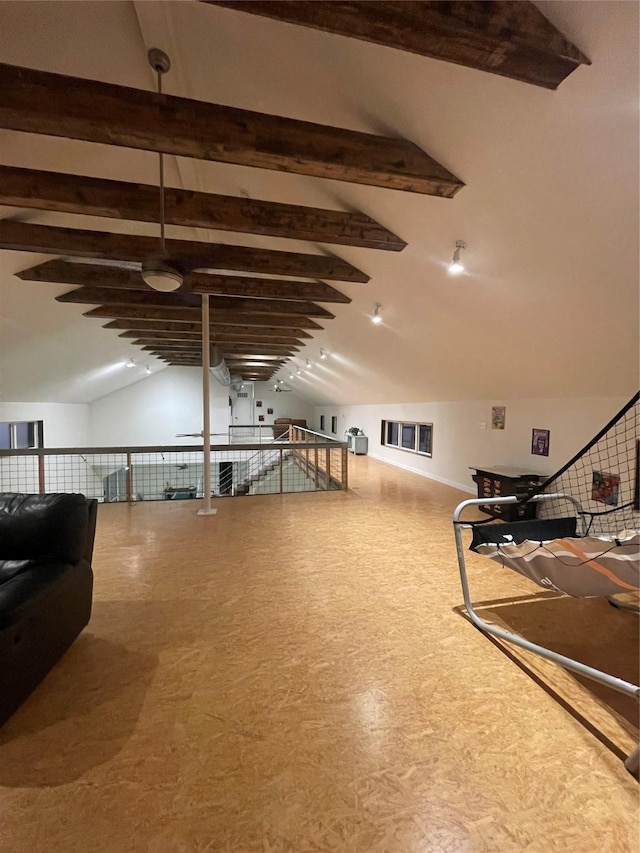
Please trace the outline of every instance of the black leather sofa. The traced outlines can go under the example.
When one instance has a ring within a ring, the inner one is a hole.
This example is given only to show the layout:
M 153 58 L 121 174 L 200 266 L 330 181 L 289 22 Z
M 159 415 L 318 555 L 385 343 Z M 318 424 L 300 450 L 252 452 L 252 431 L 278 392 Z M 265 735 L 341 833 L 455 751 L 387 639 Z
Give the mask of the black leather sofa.
M 98 502 L 77 494 L 30 495 L 0 492 L 0 726 L 4 723 L 35 688 L 89 621 L 92 601 L 93 575 L 91 564 Z

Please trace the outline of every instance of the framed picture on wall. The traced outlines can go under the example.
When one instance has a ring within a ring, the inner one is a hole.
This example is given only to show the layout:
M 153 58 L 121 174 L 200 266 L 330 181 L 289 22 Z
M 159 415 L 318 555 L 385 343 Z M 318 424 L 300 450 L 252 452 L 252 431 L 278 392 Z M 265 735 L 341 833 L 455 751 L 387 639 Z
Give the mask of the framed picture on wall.
M 506 407 L 502 406 L 492 406 L 491 425 L 492 429 L 504 430 L 505 428 Z
M 273 415 L 274 411 L 273 408 L 267 408 L 267 414 L 269 415 Z
M 256 407 L 259 408 L 263 405 L 261 400 L 257 400 L 255 403 Z
M 550 430 L 538 429 L 534 428 L 532 431 L 532 436 L 531 453 L 534 455 L 549 457 Z
M 261 414 L 261 415 L 258 416 L 258 421 L 260 422 L 264 422 L 265 418 L 265 416 Z
M 591 498 L 593 501 L 602 503 L 612 506 L 617 506 L 619 502 L 620 476 L 616 473 L 599 471 L 594 470 L 592 476 L 592 491 Z

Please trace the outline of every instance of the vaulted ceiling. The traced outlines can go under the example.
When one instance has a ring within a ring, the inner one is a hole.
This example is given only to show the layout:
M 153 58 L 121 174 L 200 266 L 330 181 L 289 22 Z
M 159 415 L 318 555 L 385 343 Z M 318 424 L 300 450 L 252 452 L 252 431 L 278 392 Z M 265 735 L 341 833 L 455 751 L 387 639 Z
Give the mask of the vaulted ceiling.
M 294 380 L 304 395 L 318 402 L 378 402 L 629 393 L 637 385 L 638 131 L 638 6 L 624 2 L 558 3 L 512 3 L 89 2 L 0 3 L 0 318 L 1 399 L 88 402 L 140 378 L 118 369 L 129 357 L 156 370 L 168 364 L 191 369 L 200 364 L 202 294 L 210 294 L 210 334 L 233 372 L 249 379 L 287 378 L 308 360 L 317 366 Z M 157 154 L 163 154 L 168 259 L 185 277 L 178 292 L 158 294 L 142 281 L 140 263 L 158 254 L 160 209 Z M 153 46 L 167 51 L 172 63 L 159 96 L 146 53 Z M 457 239 L 465 239 L 465 274 L 452 279 L 446 267 Z M 377 304 L 383 321 L 378 327 L 369 322 Z

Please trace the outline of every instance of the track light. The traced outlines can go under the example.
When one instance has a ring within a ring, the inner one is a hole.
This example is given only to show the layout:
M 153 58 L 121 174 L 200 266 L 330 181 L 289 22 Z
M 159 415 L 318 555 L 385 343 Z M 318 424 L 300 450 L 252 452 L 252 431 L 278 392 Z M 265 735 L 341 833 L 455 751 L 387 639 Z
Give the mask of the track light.
M 327 355 L 323 348 L 320 348 L 320 354 L 319 356 L 321 360 L 322 360 L 326 359 Z
M 126 366 L 127 368 L 131 368 L 135 367 L 135 360 L 134 362 L 133 358 L 129 358 L 130 359 L 126 362 Z
M 148 375 L 150 375 L 152 373 L 151 369 L 149 365 L 146 365 L 145 369 L 145 373 Z
M 307 370 L 311 370 L 313 368 L 313 364 L 308 360 L 310 359 L 306 359 L 306 368 Z
M 371 322 L 377 325 L 382 323 L 382 318 L 380 315 L 381 304 L 376 302 L 374 313 L 371 318 Z
M 460 258 L 460 252 L 468 247 L 464 240 L 456 240 L 455 247 L 452 260 L 448 268 L 448 272 L 453 275 L 456 275 L 464 272 L 465 268 Z

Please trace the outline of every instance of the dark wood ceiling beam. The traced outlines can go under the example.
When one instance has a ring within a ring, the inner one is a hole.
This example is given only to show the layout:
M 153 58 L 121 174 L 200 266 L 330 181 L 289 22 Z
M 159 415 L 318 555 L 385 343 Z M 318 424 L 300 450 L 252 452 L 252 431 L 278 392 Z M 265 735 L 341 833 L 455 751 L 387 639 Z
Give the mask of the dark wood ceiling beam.
M 406 243 L 370 218 L 359 212 L 344 212 L 170 188 L 164 188 L 165 222 L 170 225 L 244 233 L 396 251 L 402 250 Z M 0 165 L 0 205 L 145 222 L 158 222 L 158 189 L 154 186 Z
M 164 333 L 150 330 L 146 333 L 130 332 L 121 333 L 118 337 L 130 339 L 132 345 L 146 345 L 152 343 L 182 343 L 200 346 L 201 340 L 201 333 Z M 296 351 L 300 348 L 291 344 L 274 344 L 270 341 L 256 342 L 250 339 L 241 341 L 236 339 L 232 342 L 228 342 L 217 337 L 212 343 L 227 351 L 241 350 L 254 351 L 267 351 L 275 353 L 284 353 L 289 354 Z
M 56 301 L 64 303 L 81 304 L 143 306 L 154 306 L 174 308 L 180 307 L 192 309 L 199 312 L 202 310 L 202 298 L 198 295 L 178 292 L 166 293 L 155 291 L 150 288 L 143 292 L 139 291 L 111 290 L 107 288 L 91 287 L 81 287 L 56 297 Z M 321 307 L 309 302 L 297 302 L 285 300 L 249 299 L 229 297 L 209 297 L 210 312 L 225 311 L 285 315 L 298 315 L 318 317 L 325 320 L 333 319 L 334 315 Z
M 359 282 L 364 283 L 370 278 L 349 264 L 334 256 L 305 254 L 267 250 L 250 247 L 167 239 L 166 248 L 172 264 L 186 272 L 195 269 L 235 270 L 256 273 Z M 139 263 L 157 256 L 159 251 L 159 240 L 155 237 L 44 226 L 6 219 L 0 221 L 0 249 L 125 262 Z
M 224 359 L 230 370 L 240 369 L 244 367 L 261 368 L 268 370 L 277 370 L 286 362 L 272 363 L 266 362 L 257 358 L 243 360 L 238 360 Z M 186 360 L 201 360 L 201 355 L 185 356 L 179 353 L 175 353 L 171 350 L 149 350 L 150 354 L 157 356 L 164 356 Z
M 161 152 L 183 156 L 449 197 L 460 189 L 462 182 L 415 145 L 407 141 L 244 110 L 90 80 L 3 64 L 0 68 L 0 128 Z
M 554 90 L 577 66 L 591 62 L 549 22 L 533 3 L 526 0 L 501 0 L 494 2 L 471 0 L 460 2 L 381 1 L 329 2 L 322 0 L 270 0 L 263 2 L 243 0 L 205 0 L 211 5 L 221 6 L 366 41 L 500 75 Z
M 306 300 L 347 304 L 352 301 L 349 297 L 324 282 L 293 281 L 278 279 L 265 279 L 240 276 L 227 276 L 193 272 L 186 275 L 184 283 L 178 292 L 207 293 L 212 295 L 268 299 Z M 62 260 L 51 260 L 15 274 L 23 281 L 44 282 L 107 288 L 117 290 L 134 290 L 149 292 L 149 287 L 143 280 L 139 271 L 100 264 L 75 263 Z
M 302 339 L 312 338 L 310 334 L 301 329 L 292 330 L 274 327 L 263 327 L 257 328 L 235 324 L 225 328 L 224 326 L 214 327 L 216 340 L 236 340 L 240 337 L 243 339 L 261 341 L 268 340 L 279 343 L 285 343 L 292 342 L 297 345 L 302 345 Z M 105 324 L 104 328 L 130 331 L 134 330 L 138 334 L 151 330 L 157 331 L 201 334 L 201 325 L 200 321 L 181 322 L 152 319 L 128 319 L 115 319 Z
M 141 320 L 145 319 L 192 323 L 197 319 L 198 313 L 197 309 L 187 308 L 168 308 L 149 306 L 112 306 L 102 305 L 85 313 L 84 316 L 102 318 Z M 218 311 L 210 316 L 210 326 L 240 326 L 263 327 L 286 329 L 321 329 L 324 328 L 309 318 L 298 316 L 280 316 L 269 314 L 250 314 Z
M 294 351 L 283 350 L 274 352 L 271 347 L 257 348 L 253 351 L 249 348 L 231 348 L 224 346 L 218 346 L 224 357 L 252 358 L 258 357 L 275 361 L 282 360 L 294 355 Z M 145 350 L 154 349 L 168 349 L 186 352 L 196 351 L 201 353 L 201 347 L 198 342 L 190 341 L 169 341 L 145 339 L 131 341 L 134 346 L 138 346 Z

